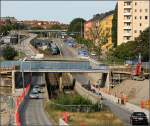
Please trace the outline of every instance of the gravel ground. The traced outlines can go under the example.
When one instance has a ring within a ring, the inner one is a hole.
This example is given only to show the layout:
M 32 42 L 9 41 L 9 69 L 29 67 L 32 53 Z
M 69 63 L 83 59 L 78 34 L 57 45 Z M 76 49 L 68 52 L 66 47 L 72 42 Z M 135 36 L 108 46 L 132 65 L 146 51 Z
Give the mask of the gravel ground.
M 149 80 L 140 81 L 130 80 L 126 80 L 124 81 L 120 84 L 113 88 L 112 91 L 113 93 L 122 92 L 129 97 L 129 102 L 134 104 L 139 105 L 141 100 L 148 100 L 149 98 Z

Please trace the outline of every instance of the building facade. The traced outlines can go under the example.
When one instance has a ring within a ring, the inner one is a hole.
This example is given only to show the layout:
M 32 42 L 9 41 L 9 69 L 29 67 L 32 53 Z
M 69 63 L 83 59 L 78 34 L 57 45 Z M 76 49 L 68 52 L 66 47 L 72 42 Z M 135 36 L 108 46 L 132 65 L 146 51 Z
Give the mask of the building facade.
M 150 1 L 148 0 L 125 0 L 123 1 L 119 0 L 118 3 L 118 15 L 117 38 L 117 45 L 119 45 L 123 43 L 125 43 L 129 41 L 135 40 L 135 38 L 139 36 L 142 31 L 146 29 L 146 28 L 150 26 L 149 22 L 150 8 Z
M 112 46 L 112 23 L 113 15 L 113 11 L 111 11 L 109 12 L 104 14 L 99 16 L 99 17 L 94 18 L 84 23 L 84 38 L 90 40 L 92 40 L 96 46 L 99 46 L 98 42 L 101 41 L 106 40 L 105 44 L 102 44 L 101 49 L 103 54 L 109 50 Z
M 92 21 L 90 20 L 84 23 L 84 38 L 87 39 L 92 40 L 91 30 L 92 28 Z
M 99 23 L 102 30 L 101 34 L 100 32 L 100 37 L 102 32 L 102 35 L 103 33 L 105 37 L 106 35 L 107 42 L 103 45 L 102 46 L 101 50 L 102 48 L 102 54 L 105 54 L 111 47 L 112 49 L 112 24 L 113 14 L 111 14 L 109 15 L 102 20 L 101 19 Z

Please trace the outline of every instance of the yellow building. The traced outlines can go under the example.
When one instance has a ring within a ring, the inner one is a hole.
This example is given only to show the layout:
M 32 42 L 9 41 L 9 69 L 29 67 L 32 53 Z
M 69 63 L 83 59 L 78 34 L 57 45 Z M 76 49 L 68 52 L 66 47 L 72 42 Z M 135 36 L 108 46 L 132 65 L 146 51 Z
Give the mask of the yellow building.
M 103 41 L 107 44 L 102 45 L 102 54 L 105 54 L 111 47 L 112 49 L 112 35 L 111 37 L 112 33 L 112 24 L 113 14 L 111 14 L 107 16 L 106 17 L 99 21 L 100 36 L 105 36 L 105 40 Z

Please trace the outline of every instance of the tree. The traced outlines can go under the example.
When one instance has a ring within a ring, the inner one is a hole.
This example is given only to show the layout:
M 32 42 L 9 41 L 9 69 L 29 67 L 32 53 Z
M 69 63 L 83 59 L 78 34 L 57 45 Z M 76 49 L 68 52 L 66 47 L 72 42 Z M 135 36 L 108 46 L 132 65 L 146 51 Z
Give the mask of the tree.
M 113 15 L 112 24 L 112 39 L 113 47 L 116 47 L 117 45 L 117 23 L 118 9 L 118 4 L 116 4 L 115 10 Z
M 97 50 L 96 51 L 99 53 L 99 57 L 101 53 L 101 48 L 104 44 L 108 43 L 108 40 L 110 36 L 110 29 L 106 28 L 108 29 L 104 29 L 102 25 L 101 24 L 97 25 L 98 24 L 96 20 L 94 23 L 93 21 L 93 25 L 91 29 L 89 29 L 92 39 L 92 40 L 95 45 L 93 48 Z M 99 20 L 98 21 L 99 23 Z
M 52 25 L 50 29 L 54 30 L 58 30 L 62 29 L 60 25 L 56 24 Z
M 4 59 L 9 60 L 13 60 L 16 55 L 17 57 L 17 53 L 15 49 L 9 46 L 6 46 L 3 50 L 3 55 Z
M 139 35 L 140 36 L 136 38 L 135 41 L 130 41 L 126 43 L 124 43 L 118 46 L 113 50 L 112 50 L 108 53 L 108 57 L 111 57 L 112 59 L 127 60 L 127 59 L 134 60 L 138 58 L 139 53 L 141 53 L 142 57 L 143 62 L 144 61 L 148 61 L 149 59 L 149 33 L 150 27 L 148 28 L 147 28 Z
M 84 29 L 84 24 L 85 20 L 81 18 L 76 18 L 72 20 L 70 24 L 68 29 L 68 33 L 72 32 L 76 32 L 81 33 L 81 30 L 83 33 Z

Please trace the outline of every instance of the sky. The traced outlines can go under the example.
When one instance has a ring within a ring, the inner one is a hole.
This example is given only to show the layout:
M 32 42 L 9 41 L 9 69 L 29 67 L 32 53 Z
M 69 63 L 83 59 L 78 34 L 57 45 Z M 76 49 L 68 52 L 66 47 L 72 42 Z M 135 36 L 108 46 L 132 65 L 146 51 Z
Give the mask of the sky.
M 84 20 L 88 20 L 93 17 L 94 14 L 101 13 L 114 9 L 116 4 L 116 1 L 1 1 L 1 17 L 8 16 L 12 16 L 19 20 L 36 20 L 59 21 L 59 22 L 68 24 L 69 23 L 75 18 L 80 17 L 86 19 Z

